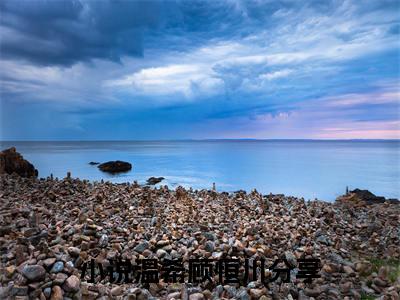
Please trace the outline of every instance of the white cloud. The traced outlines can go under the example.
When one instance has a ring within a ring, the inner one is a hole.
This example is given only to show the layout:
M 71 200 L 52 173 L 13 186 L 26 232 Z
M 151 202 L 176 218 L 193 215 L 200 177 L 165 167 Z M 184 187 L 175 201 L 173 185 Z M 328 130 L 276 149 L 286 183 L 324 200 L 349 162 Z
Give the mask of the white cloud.
M 269 81 L 272 80 L 286 77 L 292 73 L 293 73 L 293 70 L 289 69 L 283 69 L 278 71 L 267 73 L 266 73 L 259 75 L 259 77 L 260 79 Z
M 196 64 L 176 64 L 162 67 L 146 68 L 117 80 L 112 80 L 105 83 L 106 86 L 131 88 L 140 93 L 153 94 L 158 95 L 180 93 L 188 97 L 192 96 L 195 90 L 200 90 L 204 93 L 212 93 L 222 84 L 221 80 L 215 77 L 215 73 L 208 65 Z

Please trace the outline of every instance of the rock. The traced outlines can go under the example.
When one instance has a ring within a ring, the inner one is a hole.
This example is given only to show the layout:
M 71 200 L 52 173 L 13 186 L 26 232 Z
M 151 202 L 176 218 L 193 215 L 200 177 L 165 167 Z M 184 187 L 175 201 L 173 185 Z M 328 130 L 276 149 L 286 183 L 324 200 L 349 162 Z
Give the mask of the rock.
M 9 174 L 16 173 L 22 177 L 38 177 L 38 172 L 31 163 L 24 159 L 22 155 L 16 151 L 15 147 L 10 148 L 0 152 L 0 175 L 5 173 Z
M 111 173 L 117 173 L 130 171 L 132 169 L 132 165 L 130 163 L 122 161 L 116 160 L 118 161 L 111 161 L 98 165 L 98 167 L 101 171 Z
M 0 236 L 2 236 L 10 234 L 12 232 L 13 228 L 12 226 L 0 226 Z
M 134 250 L 135 251 L 139 253 L 141 253 L 146 250 L 149 246 L 149 243 L 147 241 L 143 241 L 145 242 L 142 242 L 135 247 Z
M 157 224 L 158 218 L 156 217 L 152 217 L 150 225 L 153 226 L 155 226 Z
M 211 232 L 204 232 L 203 234 L 206 239 L 208 240 L 215 241 L 216 239 L 215 233 Z
M 351 289 L 352 288 L 352 284 L 349 280 L 348 282 L 346 282 L 342 284 L 340 284 L 340 289 L 342 292 L 343 293 L 347 294 Z
M 117 286 L 111 289 L 111 295 L 114 296 L 118 296 L 122 294 L 123 292 L 123 288 L 121 286 Z
M 354 272 L 354 270 L 349 266 L 345 265 L 344 267 L 343 265 L 343 271 L 347 274 L 353 274 Z
M 47 300 L 48 299 L 51 297 L 51 287 L 48 287 L 44 289 L 43 292 L 43 293 Z
M 338 299 L 342 298 L 339 296 L 341 295 L 339 290 L 335 288 L 329 288 L 327 292 L 328 296 L 329 296 L 334 299 Z
M 285 257 L 290 266 L 294 268 L 297 267 L 297 260 L 293 253 L 289 251 L 286 251 L 285 253 Z
M 171 293 L 167 295 L 167 300 L 169 300 L 176 299 L 176 300 L 181 298 L 181 292 L 173 292 L 175 293 Z
M 46 271 L 42 266 L 38 265 L 25 265 L 22 270 L 22 274 L 30 281 L 33 282 L 40 281 L 44 279 L 46 274 Z
M 16 268 L 16 267 L 12 265 L 13 266 L 7 266 L 5 269 L 6 273 L 5 271 L 7 277 L 12 277 L 14 275 Z
M 377 286 L 380 287 L 385 287 L 387 286 L 387 282 L 386 282 L 380 278 L 379 277 L 375 277 L 372 282 Z
M 150 185 L 154 185 L 159 183 L 166 178 L 162 177 L 151 177 L 147 179 L 147 184 Z
M 80 281 L 78 277 L 74 275 L 71 275 L 71 276 L 67 278 L 63 286 L 63 289 L 68 292 L 76 292 L 79 290 L 80 286 Z
M 27 296 L 28 294 L 28 286 L 20 286 L 14 285 L 11 290 L 11 293 L 9 293 L 13 296 Z
M 64 263 L 61 261 L 57 261 L 52 267 L 50 271 L 50 273 L 58 273 L 63 271 L 64 267 Z
M 211 241 L 207 241 L 205 244 L 205 251 L 209 252 L 213 252 L 215 248 L 214 244 L 215 243 Z
M 54 278 L 54 283 L 61 286 L 65 281 L 68 277 L 69 276 L 64 273 L 57 273 L 55 279 Z
M 167 254 L 167 252 L 166 251 L 162 249 L 158 249 L 156 253 L 156 256 L 159 258 L 164 258 Z
M 73 257 L 78 257 L 80 253 L 80 249 L 76 247 L 69 247 L 68 249 L 68 253 Z
M 338 197 L 336 201 L 340 203 L 346 204 L 350 204 L 358 206 L 369 205 L 380 203 L 384 203 L 387 201 L 391 203 L 398 204 L 400 203 L 398 199 L 390 199 L 386 200 L 385 197 L 377 196 L 370 192 L 371 191 L 365 190 L 356 189 L 354 190 L 349 192 L 349 193 L 342 196 Z
M 249 248 L 245 248 L 244 251 L 246 254 L 246 255 L 250 257 L 257 253 L 257 249 L 251 247 Z
M 36 235 L 34 235 L 28 238 L 29 242 L 33 245 L 38 245 L 42 239 L 47 240 L 48 234 L 49 233 L 45 230 L 43 230 L 43 231 Z
M 91 165 L 97 165 L 101 163 L 97 162 L 92 161 L 88 163 Z
M 56 258 L 48 258 L 44 260 L 43 261 L 44 266 L 49 267 L 53 265 L 56 261 Z
M 107 247 L 108 243 L 109 240 L 107 235 L 105 234 L 103 234 L 99 240 L 99 247 L 103 248 Z
M 237 291 L 236 296 L 235 298 L 241 300 L 250 300 L 250 297 L 248 293 L 247 292 L 246 288 L 243 287 L 241 288 Z
M 59 287 L 61 286 L 56 285 L 54 287 L 53 285 L 52 292 L 50 299 L 51 300 L 63 300 L 63 292 L 61 288 Z
M 331 242 L 327 236 L 323 235 L 319 235 L 316 239 L 317 242 L 324 244 L 328 246 L 331 245 Z
M 250 289 L 250 296 L 255 299 L 259 299 L 263 294 L 264 296 L 264 290 L 262 289 Z
M 190 295 L 189 296 L 189 300 L 205 300 L 205 298 L 203 294 L 201 293 L 194 293 Z
M 11 286 L 0 286 L 0 299 L 9 299 L 9 297 L 8 297 L 11 291 Z
M 305 294 L 306 295 L 310 297 L 318 297 L 321 293 L 321 289 L 319 287 L 315 287 L 314 289 L 309 288 L 305 288 L 304 292 Z
M 374 294 L 375 292 L 375 291 L 367 286 L 363 283 L 361 287 L 361 288 L 363 292 L 363 293 L 368 294 Z

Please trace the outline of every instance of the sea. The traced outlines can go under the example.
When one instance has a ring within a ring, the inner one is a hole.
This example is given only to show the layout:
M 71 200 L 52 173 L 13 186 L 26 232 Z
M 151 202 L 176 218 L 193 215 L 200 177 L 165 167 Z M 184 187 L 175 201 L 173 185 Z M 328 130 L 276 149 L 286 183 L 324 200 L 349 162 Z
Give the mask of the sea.
M 347 186 L 350 190 L 355 188 L 368 189 L 376 195 L 400 199 L 400 141 L 391 140 L 237 140 L 191 140 L 187 141 L 104 141 L 16 142 L 4 141 L 0 142 L 1 150 L 13 146 L 39 170 L 39 177 L 44 178 L 51 175 L 63 179 L 69 171 L 73 177 L 95 181 L 101 180 L 119 183 L 136 181 L 144 185 L 148 177 L 166 177 L 162 184 L 174 189 L 179 186 L 190 187 L 194 189 L 211 189 L 214 183 L 218 191 L 256 190 L 264 194 L 284 194 L 311 200 L 317 199 L 331 202 L 344 193 Z M 96 166 L 88 163 L 92 161 L 101 163 L 112 160 L 121 160 L 130 162 L 133 166 L 130 172 L 113 175 L 104 173 Z

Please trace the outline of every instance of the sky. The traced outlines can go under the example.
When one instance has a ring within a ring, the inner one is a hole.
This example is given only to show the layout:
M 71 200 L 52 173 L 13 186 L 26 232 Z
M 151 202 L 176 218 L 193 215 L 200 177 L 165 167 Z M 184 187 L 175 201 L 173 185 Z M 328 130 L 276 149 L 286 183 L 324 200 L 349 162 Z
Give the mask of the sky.
M 0 140 L 138 140 L 248 138 L 263 139 L 400 139 L 400 1 L 375 1 L 260 1 L 86 1 L 2 0 L 0 6 Z

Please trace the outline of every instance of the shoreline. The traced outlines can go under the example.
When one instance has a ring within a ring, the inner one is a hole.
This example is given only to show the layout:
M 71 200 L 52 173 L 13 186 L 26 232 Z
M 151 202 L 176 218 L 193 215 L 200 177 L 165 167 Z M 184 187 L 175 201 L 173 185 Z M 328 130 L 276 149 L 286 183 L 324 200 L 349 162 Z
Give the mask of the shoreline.
M 232 298 L 239 299 L 309 299 L 360 298 L 368 295 L 393 297 L 400 292 L 399 235 L 399 225 L 400 205 L 387 203 L 357 206 L 349 203 L 314 201 L 309 202 L 293 197 L 281 195 L 261 195 L 257 192 L 247 193 L 230 193 L 205 190 L 197 191 L 181 188 L 171 190 L 164 187 L 157 188 L 145 187 L 133 184 L 93 183 L 81 179 L 65 178 L 60 180 L 25 178 L 14 175 L 1 175 L 1 230 L 2 288 L 0 296 L 18 295 L 24 299 L 29 296 L 47 300 L 47 295 L 75 299 L 187 299 L 191 300 Z M 189 258 L 229 258 L 236 257 L 241 260 L 264 258 L 269 265 L 282 256 L 294 264 L 302 257 L 318 258 L 321 262 L 320 278 L 314 279 L 312 283 L 305 283 L 293 277 L 291 283 L 273 283 L 266 286 L 258 280 L 244 284 L 218 284 L 217 280 L 211 284 L 176 284 L 162 282 L 148 286 L 138 283 L 129 284 L 89 283 L 81 281 L 79 268 L 91 257 L 105 264 L 119 255 L 133 261 L 142 258 L 182 258 L 186 263 Z M 40 278 L 31 279 L 27 265 L 44 271 Z

